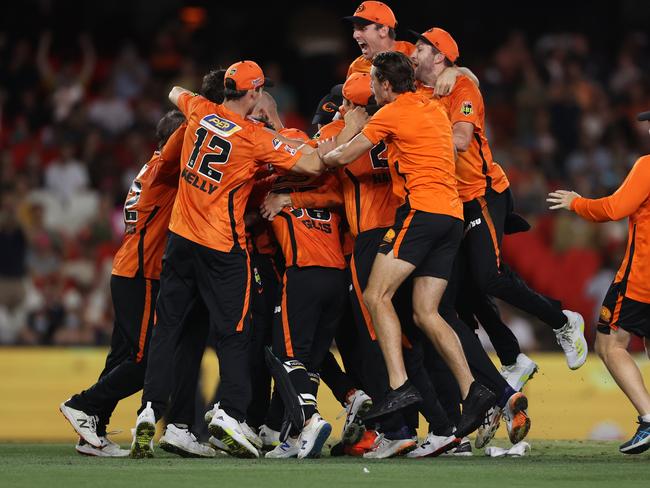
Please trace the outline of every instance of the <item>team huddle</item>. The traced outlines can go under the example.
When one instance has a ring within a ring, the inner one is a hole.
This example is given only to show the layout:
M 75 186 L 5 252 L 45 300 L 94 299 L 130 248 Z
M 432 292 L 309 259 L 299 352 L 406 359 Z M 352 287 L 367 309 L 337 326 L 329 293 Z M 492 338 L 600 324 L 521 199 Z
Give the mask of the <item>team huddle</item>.
M 217 449 L 239 458 L 318 458 L 333 428 L 318 412 L 317 394 L 322 380 L 347 412 L 343 430 L 330 454 L 383 458 L 473 454 L 468 436 L 476 432 L 475 447 L 487 446 L 503 420 L 513 445 L 527 437 L 531 423 L 522 389 L 538 368 L 521 350 L 514 334 L 503 324 L 494 297 L 533 315 L 553 329 L 571 370 L 583 365 L 588 355 L 581 314 L 562 309 L 561 302 L 532 290 L 501 258 L 502 235 L 529 230 L 529 224 L 515 213 L 507 175 L 493 159 L 485 132 L 485 111 L 478 80 L 469 69 L 456 65 L 460 49 L 449 33 L 437 27 L 413 35 L 415 44 L 395 39 L 396 16 L 382 2 L 366 1 L 348 18 L 362 53 L 350 66 L 345 83 L 335 86 L 320 102 L 314 119 L 319 131 L 311 138 L 300 130 L 284 127 L 272 97 L 263 89 L 271 83 L 254 61 L 243 61 L 205 75 L 199 95 L 175 86 L 168 96 L 177 109 L 165 115 L 157 126 L 158 149 L 136 177 L 124 203 L 125 237 L 115 259 L 110 283 L 116 318 L 110 352 L 97 383 L 61 404 L 60 410 L 79 435 L 78 453 L 98 456 L 152 458 L 156 422 L 164 417 L 167 426 L 158 446 L 181 456 L 214 457 Z M 211 445 L 200 444 L 192 432 L 201 359 L 208 344 L 217 351 L 220 380 L 212 408 L 205 414 Z M 107 426 L 118 401 L 143 389 L 130 452 L 107 438 Z M 640 406 L 640 426 L 649 432 L 630 441 L 629 453 L 650 448 L 650 405 Z M 498 370 L 474 333 L 479 323 L 486 330 L 502 364 Z M 550 194 L 549 201 L 580 213 L 576 205 L 563 201 L 577 194 L 562 191 Z M 416 436 L 419 413 L 428 421 L 428 436 L 420 443 Z M 343 363 L 342 369 L 330 350 L 335 340 Z M 610 330 L 627 329 L 614 315 Z M 648 325 L 631 331 L 648 336 Z

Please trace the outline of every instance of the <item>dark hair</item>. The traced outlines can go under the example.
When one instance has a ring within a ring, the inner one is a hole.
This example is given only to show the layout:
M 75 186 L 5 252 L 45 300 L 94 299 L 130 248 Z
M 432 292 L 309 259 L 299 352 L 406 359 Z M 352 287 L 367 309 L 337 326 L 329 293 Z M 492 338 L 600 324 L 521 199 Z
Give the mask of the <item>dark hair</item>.
M 225 87 L 224 92 L 224 100 L 238 100 L 244 97 L 248 90 L 236 90 L 236 84 L 234 80 L 230 78 L 226 78 L 224 82 Z
M 376 76 L 380 82 L 388 81 L 395 93 L 416 92 L 415 83 L 415 76 L 412 63 L 406 55 L 400 52 L 392 51 L 378 53 L 374 58 L 372 63 L 375 68 Z
M 434 55 L 437 54 L 443 54 L 444 57 L 444 53 L 443 53 L 432 44 L 430 43 L 427 44 L 430 45 L 433 51 Z M 445 55 L 444 62 L 445 67 L 450 67 L 455 65 L 453 64 L 455 63 L 451 62 Z
M 225 69 L 215 69 L 217 70 L 212 70 L 203 77 L 202 84 L 199 93 L 211 102 L 219 104 L 223 103 L 224 99 L 224 78 L 226 71 Z
M 183 113 L 176 109 L 168 112 L 161 118 L 156 127 L 156 137 L 158 141 L 158 149 L 160 149 L 164 146 L 171 135 L 185 120 Z

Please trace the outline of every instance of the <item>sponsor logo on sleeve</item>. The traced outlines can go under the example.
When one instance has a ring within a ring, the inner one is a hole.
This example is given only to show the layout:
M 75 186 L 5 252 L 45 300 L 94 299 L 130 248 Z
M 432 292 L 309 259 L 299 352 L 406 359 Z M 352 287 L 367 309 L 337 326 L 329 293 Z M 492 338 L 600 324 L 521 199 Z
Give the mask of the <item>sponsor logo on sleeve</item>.
M 273 148 L 277 151 L 282 145 L 282 141 L 276 138 L 275 137 L 272 141 Z
M 295 156 L 297 152 L 297 150 L 287 145 L 285 145 L 284 148 L 284 150 L 292 156 Z

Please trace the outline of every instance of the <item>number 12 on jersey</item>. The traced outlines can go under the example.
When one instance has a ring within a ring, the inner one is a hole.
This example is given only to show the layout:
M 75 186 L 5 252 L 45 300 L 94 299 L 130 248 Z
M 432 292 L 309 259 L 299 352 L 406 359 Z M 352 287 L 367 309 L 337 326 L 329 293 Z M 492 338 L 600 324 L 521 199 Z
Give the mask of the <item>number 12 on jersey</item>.
M 213 166 L 227 164 L 232 145 L 228 140 L 222 138 L 217 135 L 212 135 L 207 145 L 207 149 L 212 152 L 202 152 L 201 149 L 208 133 L 207 129 L 203 127 L 199 127 L 196 131 L 196 139 L 193 150 L 187 163 L 187 168 L 194 169 L 198 161 L 198 173 L 215 182 L 220 184 L 223 174 Z

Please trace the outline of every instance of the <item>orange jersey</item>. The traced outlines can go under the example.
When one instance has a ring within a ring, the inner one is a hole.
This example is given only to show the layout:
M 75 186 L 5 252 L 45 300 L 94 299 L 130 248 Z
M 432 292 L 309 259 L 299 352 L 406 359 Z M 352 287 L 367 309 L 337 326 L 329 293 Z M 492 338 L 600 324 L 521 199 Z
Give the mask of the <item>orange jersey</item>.
M 376 228 L 389 227 L 394 223 L 395 211 L 402 201 L 393 192 L 385 142 L 380 141 L 376 146 L 353 162 L 338 170 L 347 218 L 352 235 L 356 237 L 359 233 Z M 344 121 L 337 120 L 320 129 L 320 137 L 325 139 L 337 136 L 344 128 Z
M 179 97 L 178 105 L 188 121 L 181 157 L 181 169 L 178 193 L 173 209 L 169 229 L 174 232 L 198 244 L 223 252 L 246 249 L 244 222 L 244 213 L 258 167 L 267 164 L 286 170 L 292 168 L 300 157 L 300 152 L 283 143 L 259 123 L 243 118 L 222 105 L 213 103 L 202 97 L 184 93 Z
M 367 60 L 364 56 L 360 55 L 350 65 L 347 73 L 346 78 L 352 74 L 357 72 L 362 73 L 370 73 L 372 65 L 372 60 Z M 412 43 L 405 41 L 395 41 L 392 51 L 400 52 L 410 57 L 416 47 Z
M 170 136 L 162 151 L 156 151 L 148 163 L 144 165 L 134 180 L 126 198 L 124 209 L 125 233 L 121 246 L 114 258 L 112 274 L 125 277 L 143 277 L 147 279 L 159 280 L 162 264 L 162 256 L 166 243 L 169 221 L 178 186 L 179 164 L 186 126 L 185 122 Z
M 347 266 L 342 251 L 340 228 L 341 219 L 338 213 L 325 209 L 302 208 L 296 207 L 286 207 L 272 220 L 272 227 L 285 258 L 286 266 L 318 266 L 343 269 Z M 301 189 L 310 190 L 329 184 L 326 180 L 336 178 L 331 174 L 327 173 L 318 177 L 282 176 L 277 179 L 273 187 L 273 191 L 282 192 L 295 192 Z
M 629 236 L 625 256 L 615 278 L 615 283 L 623 282 L 624 296 L 643 303 L 650 303 L 650 155 L 645 155 L 637 160 L 632 169 L 622 184 L 615 193 L 607 197 L 598 199 L 576 198 L 571 202 L 571 209 L 584 218 L 595 222 L 614 221 L 628 217 Z
M 485 133 L 485 109 L 483 99 L 478 87 L 466 75 L 460 75 L 456 80 L 453 90 L 449 95 L 438 99 L 449 115 L 452 127 L 459 122 L 470 122 L 474 127 L 473 137 L 466 151 L 458 152 L 458 158 L 456 162 L 456 173 L 458 192 L 462 201 L 467 202 L 485 195 L 486 188 L 491 187 L 499 194 L 509 187 L 509 182 L 501 166 L 493 160 L 492 155 Z M 423 86 L 418 90 L 432 98 L 433 88 Z
M 419 94 L 407 92 L 397 96 L 394 101 L 383 106 L 368 122 L 361 133 L 373 144 L 378 144 L 382 139 L 388 148 L 388 158 L 394 193 L 402 201 L 406 201 L 412 209 L 431 213 L 446 214 L 463 220 L 463 208 L 456 186 L 453 137 L 449 119 L 441 107 Z

